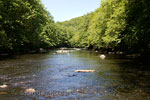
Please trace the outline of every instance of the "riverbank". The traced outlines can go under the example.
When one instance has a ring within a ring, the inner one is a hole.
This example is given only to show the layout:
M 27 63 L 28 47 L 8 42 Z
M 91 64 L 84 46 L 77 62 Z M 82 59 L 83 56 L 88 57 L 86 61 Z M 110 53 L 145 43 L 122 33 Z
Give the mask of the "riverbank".
M 14 52 L 4 53 L 0 53 L 0 60 L 1 58 L 5 58 L 9 57 L 8 58 L 13 56 L 14 55 L 18 55 L 31 54 L 46 53 L 50 52 L 51 51 L 55 51 L 56 49 L 56 53 L 62 53 L 64 52 L 69 53 L 68 49 L 69 50 L 75 50 L 79 51 L 82 50 L 86 50 L 101 54 L 112 55 L 116 55 L 117 57 L 117 55 L 128 58 L 133 59 L 143 59 L 148 60 L 150 57 L 150 55 L 148 54 L 133 53 L 129 53 L 120 51 L 115 51 L 111 52 L 113 51 L 109 52 L 111 51 L 106 51 L 98 49 L 81 48 L 75 48 L 69 47 L 71 48 L 64 47 L 60 47 L 62 48 L 55 48 L 47 49 L 41 48 L 34 50 L 27 51 L 23 52 Z

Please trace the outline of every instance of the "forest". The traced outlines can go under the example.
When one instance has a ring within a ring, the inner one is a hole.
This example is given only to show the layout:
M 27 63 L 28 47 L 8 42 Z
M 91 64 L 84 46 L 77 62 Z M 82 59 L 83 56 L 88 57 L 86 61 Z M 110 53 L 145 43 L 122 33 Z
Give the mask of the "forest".
M 41 0 L 0 0 L 0 53 L 27 52 L 33 50 L 39 50 L 39 48 L 49 49 L 59 47 L 77 47 L 86 48 L 108 52 L 124 52 L 128 54 L 136 53 L 146 55 L 150 54 L 150 1 L 146 0 L 102 0 L 99 8 L 94 11 L 83 16 L 66 21 L 62 22 L 55 22 L 50 12 L 49 13 L 41 2 Z

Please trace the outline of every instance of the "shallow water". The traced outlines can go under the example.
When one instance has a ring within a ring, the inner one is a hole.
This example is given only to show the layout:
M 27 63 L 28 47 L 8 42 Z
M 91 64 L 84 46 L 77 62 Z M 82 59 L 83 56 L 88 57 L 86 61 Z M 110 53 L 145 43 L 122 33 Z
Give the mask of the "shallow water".
M 102 60 L 99 57 L 99 53 L 89 51 L 84 50 L 80 51 L 72 51 L 69 53 L 63 53 L 53 54 L 55 50 L 45 54 L 31 54 L 15 56 L 14 58 L 2 60 L 0 62 L 0 85 L 6 84 L 8 87 L 4 89 L 0 88 L 0 100 L 150 100 L 150 70 L 149 65 L 144 64 L 139 61 L 133 61 L 135 60 L 113 55 L 107 55 L 106 59 Z M 79 73 L 73 72 L 79 69 L 90 69 L 97 71 L 93 73 Z M 30 88 L 36 89 L 36 93 L 30 94 L 25 94 L 24 91 Z

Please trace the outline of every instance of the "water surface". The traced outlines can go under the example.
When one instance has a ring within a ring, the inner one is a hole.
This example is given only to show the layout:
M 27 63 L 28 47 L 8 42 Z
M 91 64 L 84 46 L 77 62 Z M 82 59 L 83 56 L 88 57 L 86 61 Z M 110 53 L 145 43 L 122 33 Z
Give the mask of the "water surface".
M 100 53 L 90 52 L 92 51 L 81 50 L 83 51 L 72 51 L 69 53 L 62 53 L 54 54 L 55 50 L 45 54 L 33 54 L 19 55 L 14 57 L 10 59 L 0 60 L 0 85 L 6 84 L 8 87 L 4 89 L 0 88 L 0 100 L 150 100 L 150 72 L 149 65 L 144 64 L 139 61 L 133 61 L 135 60 L 113 55 L 107 55 L 105 61 L 99 58 Z M 97 71 L 93 73 L 77 73 L 73 71 L 80 69 L 90 69 Z M 24 91 L 29 88 L 32 88 L 36 90 L 36 94 L 25 94 Z

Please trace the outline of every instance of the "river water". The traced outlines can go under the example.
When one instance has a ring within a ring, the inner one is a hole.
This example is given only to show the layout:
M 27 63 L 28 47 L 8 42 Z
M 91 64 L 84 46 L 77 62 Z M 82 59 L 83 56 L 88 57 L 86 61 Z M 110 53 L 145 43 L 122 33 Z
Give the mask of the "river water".
M 0 88 L 0 100 L 150 100 L 150 66 L 146 64 L 141 63 L 139 60 L 137 61 L 128 58 L 115 55 L 106 55 L 106 59 L 103 60 L 99 58 L 100 53 L 96 53 L 91 51 L 84 50 L 78 51 L 73 50 L 69 53 L 60 53 L 54 54 L 55 50 L 51 51 L 51 52 L 43 54 L 35 54 L 17 55 L 12 58 L 8 59 L 0 60 L 0 85 L 5 85 L 9 86 L 5 88 Z M 86 70 L 90 69 L 91 70 L 96 70 L 96 72 L 86 73 L 78 73 L 73 71 L 81 69 Z M 35 89 L 36 93 L 31 93 L 29 94 L 25 93 L 25 90 L 30 88 Z

